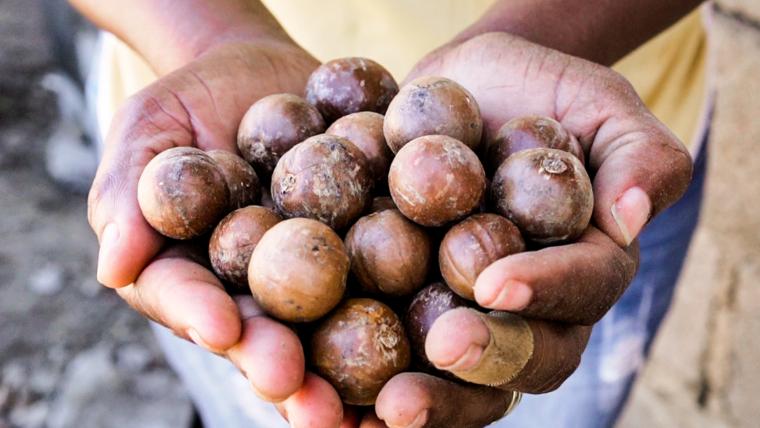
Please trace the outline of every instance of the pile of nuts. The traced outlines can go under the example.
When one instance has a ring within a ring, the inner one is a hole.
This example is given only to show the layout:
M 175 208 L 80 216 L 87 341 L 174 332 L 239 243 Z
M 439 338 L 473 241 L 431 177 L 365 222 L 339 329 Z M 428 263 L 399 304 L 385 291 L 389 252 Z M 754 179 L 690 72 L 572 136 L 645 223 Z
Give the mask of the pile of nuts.
M 593 208 L 592 184 L 584 167 L 584 151 L 577 139 L 550 117 L 521 117 L 509 121 L 483 145 L 483 123 L 475 98 L 457 82 L 441 77 L 421 77 L 400 88 L 383 66 L 364 58 L 344 58 L 325 63 L 310 76 L 304 98 L 291 94 L 268 95 L 252 105 L 241 121 L 236 143 L 243 158 L 227 152 L 178 147 L 161 152 L 147 166 L 139 181 L 138 198 L 144 217 L 155 230 L 172 239 L 209 239 L 209 260 L 215 272 L 232 293 L 250 292 L 266 313 L 290 325 L 301 334 L 311 367 L 333 384 L 346 404 L 372 405 L 384 383 L 406 369 L 435 371 L 423 352 L 425 337 L 434 320 L 446 310 L 462 306 L 475 307 L 473 289 L 476 278 L 491 262 L 519 252 L 574 240 L 588 227 Z

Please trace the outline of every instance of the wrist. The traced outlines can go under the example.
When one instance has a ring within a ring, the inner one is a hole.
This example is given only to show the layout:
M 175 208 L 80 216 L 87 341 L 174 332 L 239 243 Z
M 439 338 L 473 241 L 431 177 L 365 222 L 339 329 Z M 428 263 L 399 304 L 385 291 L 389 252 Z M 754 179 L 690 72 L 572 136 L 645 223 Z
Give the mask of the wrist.
M 212 48 L 221 44 L 240 43 L 269 43 L 273 40 L 293 43 L 276 20 L 258 0 L 131 0 L 126 8 L 123 2 L 112 0 L 69 0 L 79 11 L 100 27 L 114 34 L 129 45 L 147 61 L 157 74 L 163 75 L 183 66 Z
M 281 28 L 262 28 L 255 26 L 244 26 L 220 29 L 212 25 L 207 25 L 202 30 L 189 34 L 180 31 L 174 32 L 162 43 L 151 44 L 148 48 L 141 52 L 149 63 L 159 75 L 167 74 L 179 68 L 211 51 L 232 45 L 241 46 L 269 46 L 298 47 Z

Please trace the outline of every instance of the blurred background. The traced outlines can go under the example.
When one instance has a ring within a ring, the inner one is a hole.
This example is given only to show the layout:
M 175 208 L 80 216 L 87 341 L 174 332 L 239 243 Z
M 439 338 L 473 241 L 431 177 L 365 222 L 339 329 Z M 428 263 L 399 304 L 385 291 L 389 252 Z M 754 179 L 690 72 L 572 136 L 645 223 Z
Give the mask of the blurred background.
M 76 71 L 88 68 L 86 55 L 77 63 L 71 52 L 94 41 L 94 30 L 68 11 L 63 0 L 0 0 L 0 281 L 0 427 L 183 427 L 191 424 L 191 406 L 178 381 L 165 364 L 144 320 L 130 311 L 115 294 L 95 282 L 96 241 L 86 222 L 86 192 L 96 164 L 96 154 L 86 132 L 92 122 L 78 111 L 84 101 Z M 760 417 L 760 178 L 760 3 L 756 0 L 722 0 L 717 2 L 711 37 L 713 49 L 712 78 L 718 93 L 713 128 L 705 208 L 674 303 L 619 426 L 623 427 L 757 427 Z

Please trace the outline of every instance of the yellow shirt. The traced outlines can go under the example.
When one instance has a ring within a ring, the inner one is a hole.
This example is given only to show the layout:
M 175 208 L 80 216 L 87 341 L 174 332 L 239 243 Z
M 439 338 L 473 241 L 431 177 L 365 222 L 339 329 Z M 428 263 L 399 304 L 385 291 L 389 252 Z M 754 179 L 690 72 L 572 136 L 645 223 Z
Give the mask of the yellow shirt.
M 264 0 L 265 4 L 295 40 L 322 61 L 345 56 L 362 56 L 371 58 L 386 66 L 400 81 L 422 55 L 446 42 L 481 16 L 495 0 L 391 0 L 377 1 L 355 0 Z M 630 80 L 646 104 L 687 146 L 700 137 L 699 122 L 705 111 L 706 99 L 706 36 L 700 12 L 695 11 L 618 63 L 615 68 Z M 142 60 L 127 47 L 111 37 L 104 44 L 104 65 L 101 70 L 101 117 L 108 119 L 123 99 L 151 82 L 155 77 Z

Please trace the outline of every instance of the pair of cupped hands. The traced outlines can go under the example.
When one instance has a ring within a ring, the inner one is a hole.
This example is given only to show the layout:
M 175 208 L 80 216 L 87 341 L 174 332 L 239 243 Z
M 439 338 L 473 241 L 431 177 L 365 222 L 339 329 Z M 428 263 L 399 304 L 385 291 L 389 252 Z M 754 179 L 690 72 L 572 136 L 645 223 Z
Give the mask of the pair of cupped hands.
M 97 277 L 140 313 L 211 352 L 227 357 L 246 376 L 257 396 L 274 403 L 293 426 L 326 427 L 481 427 L 501 417 L 513 395 L 510 390 L 538 393 L 556 389 L 577 367 L 594 323 L 608 311 L 631 281 L 638 267 L 637 236 L 650 219 L 680 197 L 691 179 L 692 161 L 687 150 L 670 131 L 649 112 L 628 82 L 609 68 L 561 53 L 504 33 L 489 33 L 442 47 L 423 58 L 407 79 L 424 75 L 448 76 L 470 90 L 480 105 L 487 137 L 512 117 L 542 114 L 556 119 L 582 142 L 593 181 L 595 205 L 592 224 L 577 242 L 509 256 L 492 264 L 478 277 L 474 293 L 481 307 L 517 313 L 557 340 L 535 348 L 531 373 L 502 387 L 467 385 L 421 373 L 399 373 L 383 387 L 373 409 L 345 407 L 334 389 L 324 379 L 306 371 L 303 347 L 294 331 L 265 315 L 250 296 L 231 297 L 209 268 L 201 251 L 189 244 L 170 243 L 150 227 L 141 214 L 136 198 L 138 178 L 148 162 L 161 151 L 177 146 L 236 151 L 236 130 L 244 113 L 258 98 L 278 92 L 302 93 L 309 75 L 319 64 L 311 55 L 288 40 L 219 43 L 130 98 L 113 119 L 103 157 L 89 197 L 89 220 L 100 241 Z M 464 372 L 481 363 L 500 336 L 469 310 L 452 310 L 436 320 L 424 346 L 429 359 L 439 368 Z M 554 362 L 559 354 L 565 362 L 560 369 Z

